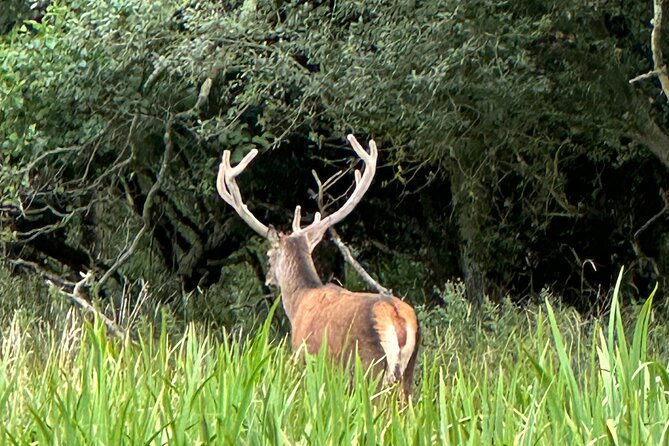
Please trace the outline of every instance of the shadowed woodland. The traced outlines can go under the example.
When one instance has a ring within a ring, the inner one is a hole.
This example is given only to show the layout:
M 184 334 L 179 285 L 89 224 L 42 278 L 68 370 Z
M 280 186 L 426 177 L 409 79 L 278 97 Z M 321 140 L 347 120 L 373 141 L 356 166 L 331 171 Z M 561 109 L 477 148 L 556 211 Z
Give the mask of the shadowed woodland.
M 580 311 L 597 314 L 604 311 L 620 267 L 626 266 L 627 296 L 645 297 L 657 282 L 663 294 L 669 267 L 668 213 L 669 135 L 667 99 L 660 84 L 664 66 L 651 44 L 653 2 L 567 1 L 318 2 L 211 1 L 29 2 L 10 0 L 0 15 L 0 145 L 0 219 L 2 262 L 14 275 L 42 277 L 70 291 L 83 271 L 95 277 L 90 292 L 105 300 L 123 291 L 140 293 L 142 279 L 152 284 L 152 299 L 177 306 L 200 294 L 224 321 L 239 317 L 233 308 L 267 308 L 270 294 L 264 283 L 266 264 L 264 245 L 217 196 L 213 182 L 223 149 L 231 150 L 235 163 L 254 147 L 261 153 L 239 182 L 256 216 L 279 227 L 289 224 L 295 204 L 301 204 L 309 219 L 318 208 L 313 169 L 323 178 L 356 166 L 344 135 L 353 131 L 361 140 L 376 139 L 380 149 L 378 171 L 372 187 L 353 215 L 337 230 L 374 278 L 409 301 L 433 306 L 443 303 L 438 292 L 448 280 L 463 279 L 470 302 L 509 298 L 519 304 L 536 299 L 546 288 Z M 328 239 L 316 250 L 317 267 L 326 279 L 364 287 Z M 343 202 L 353 181 L 350 169 L 326 196 L 326 208 Z M 662 69 L 635 82 L 628 81 L 657 67 Z M 669 39 L 658 39 L 660 51 Z

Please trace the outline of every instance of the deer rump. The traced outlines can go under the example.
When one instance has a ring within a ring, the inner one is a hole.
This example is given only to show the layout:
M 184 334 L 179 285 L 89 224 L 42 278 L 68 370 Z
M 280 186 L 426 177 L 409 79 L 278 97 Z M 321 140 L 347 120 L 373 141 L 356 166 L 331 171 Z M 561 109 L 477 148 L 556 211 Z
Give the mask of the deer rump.
M 383 382 L 387 384 L 396 382 L 402 377 L 412 377 L 418 342 L 418 325 L 413 309 L 399 298 L 372 293 L 356 293 L 332 284 L 328 284 L 321 287 L 312 289 L 303 289 L 297 292 L 304 294 L 291 323 L 291 336 L 293 351 L 300 351 L 301 347 L 311 354 L 318 353 L 325 341 L 328 355 L 344 363 L 351 361 L 356 350 L 365 369 L 372 366 L 375 373 L 384 373 Z M 411 383 L 403 382 L 404 391 L 411 392 Z

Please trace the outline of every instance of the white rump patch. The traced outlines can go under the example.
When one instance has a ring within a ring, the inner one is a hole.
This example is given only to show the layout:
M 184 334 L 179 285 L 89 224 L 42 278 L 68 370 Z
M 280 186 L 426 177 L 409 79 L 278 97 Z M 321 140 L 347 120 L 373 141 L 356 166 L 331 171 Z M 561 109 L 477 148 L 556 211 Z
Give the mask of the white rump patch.
M 396 381 L 395 373 L 398 363 L 400 366 L 400 371 L 403 373 L 406 366 L 406 362 L 403 368 L 401 365 L 401 353 L 398 341 L 398 337 L 393 324 L 387 324 L 382 331 L 379 332 L 380 343 L 384 351 L 387 364 L 387 368 L 384 377 L 384 383 L 389 384 Z
M 400 351 L 399 361 L 401 373 L 403 375 L 405 371 L 413 353 L 415 348 L 416 338 L 416 333 L 417 329 L 411 324 L 405 324 L 406 334 L 406 341 L 404 347 Z
M 416 336 L 416 329 L 412 325 L 405 322 L 406 336 L 406 340 L 405 344 L 401 349 L 399 346 L 397 333 L 392 323 L 386 325 L 379 333 L 380 343 L 385 353 L 385 357 L 387 364 L 387 368 L 384 375 L 384 384 L 392 384 L 397 380 L 396 371 L 399 371 L 399 377 L 403 376 L 415 348 Z

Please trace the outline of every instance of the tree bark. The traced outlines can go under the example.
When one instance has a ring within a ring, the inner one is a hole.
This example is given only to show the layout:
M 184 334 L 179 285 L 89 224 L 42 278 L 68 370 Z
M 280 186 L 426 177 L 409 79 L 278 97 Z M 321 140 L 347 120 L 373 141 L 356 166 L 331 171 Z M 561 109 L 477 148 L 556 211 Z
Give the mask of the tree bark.
M 636 140 L 647 147 L 668 170 L 669 168 L 669 137 L 656 123 L 651 115 L 645 106 L 645 113 L 646 115 L 642 121 L 640 132 L 634 135 Z
M 468 300 L 478 306 L 483 303 L 486 289 L 486 280 L 485 267 L 480 260 L 481 251 L 484 247 L 480 245 L 480 234 L 483 223 L 489 214 L 486 210 L 490 202 L 486 195 L 484 188 L 468 177 L 457 167 L 451 170 L 451 186 L 453 193 L 453 200 L 460 243 L 460 262 Z

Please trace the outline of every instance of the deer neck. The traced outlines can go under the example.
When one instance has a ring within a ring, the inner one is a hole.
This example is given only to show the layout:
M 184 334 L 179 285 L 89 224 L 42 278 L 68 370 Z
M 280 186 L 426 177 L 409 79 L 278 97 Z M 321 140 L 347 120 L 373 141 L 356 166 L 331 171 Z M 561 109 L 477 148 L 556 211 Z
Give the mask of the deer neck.
M 281 291 L 283 304 L 289 318 L 292 323 L 293 317 L 301 303 L 309 294 L 304 292 L 312 289 L 317 288 L 323 285 L 317 272 L 305 237 L 293 236 L 286 236 L 281 242 L 281 261 L 279 266 L 281 270 L 278 275 L 278 285 Z

